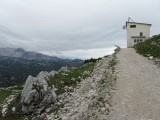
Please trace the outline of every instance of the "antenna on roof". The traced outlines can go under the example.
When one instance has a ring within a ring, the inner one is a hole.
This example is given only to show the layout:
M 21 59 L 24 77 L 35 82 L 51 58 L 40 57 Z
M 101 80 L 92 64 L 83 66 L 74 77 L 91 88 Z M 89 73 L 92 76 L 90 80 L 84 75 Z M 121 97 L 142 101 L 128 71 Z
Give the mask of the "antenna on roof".
M 126 22 L 135 22 L 130 18 L 132 17 L 128 17 L 128 21 Z M 126 29 L 127 27 L 127 25 L 125 25 L 124 24 L 123 29 Z
M 134 22 L 131 18 L 132 17 L 128 17 L 128 22 L 131 22 L 129 21 Z

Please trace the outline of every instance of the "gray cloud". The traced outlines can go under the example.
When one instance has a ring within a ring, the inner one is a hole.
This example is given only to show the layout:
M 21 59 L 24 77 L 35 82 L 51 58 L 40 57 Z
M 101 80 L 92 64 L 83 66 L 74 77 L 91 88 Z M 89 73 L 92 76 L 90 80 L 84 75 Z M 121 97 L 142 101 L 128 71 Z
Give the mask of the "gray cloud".
M 76 51 L 80 56 L 80 51 L 83 58 L 84 51 L 89 52 L 84 55 L 85 57 L 90 56 L 95 56 L 95 50 L 100 52 L 108 50 L 110 52 L 112 47 L 116 44 L 122 47 L 126 47 L 126 31 L 121 29 L 128 17 L 132 17 L 133 20 L 137 22 L 144 22 L 153 24 L 151 31 L 151 35 L 158 34 L 160 25 L 159 23 L 160 17 L 156 13 L 160 10 L 159 6 L 160 2 L 157 0 L 117 0 L 53 0 L 0 0 L 0 47 L 21 47 L 30 50 L 50 54 L 66 56 L 76 56 Z

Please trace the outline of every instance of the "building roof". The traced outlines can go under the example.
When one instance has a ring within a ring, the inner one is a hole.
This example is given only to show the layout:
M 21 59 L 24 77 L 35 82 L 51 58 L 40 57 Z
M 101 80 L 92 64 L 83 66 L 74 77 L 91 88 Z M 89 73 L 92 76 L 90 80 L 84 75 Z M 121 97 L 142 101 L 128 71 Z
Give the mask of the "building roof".
M 146 25 L 150 25 L 151 26 L 153 24 L 144 23 L 132 22 L 126 22 L 126 27 L 128 23 L 139 24 Z

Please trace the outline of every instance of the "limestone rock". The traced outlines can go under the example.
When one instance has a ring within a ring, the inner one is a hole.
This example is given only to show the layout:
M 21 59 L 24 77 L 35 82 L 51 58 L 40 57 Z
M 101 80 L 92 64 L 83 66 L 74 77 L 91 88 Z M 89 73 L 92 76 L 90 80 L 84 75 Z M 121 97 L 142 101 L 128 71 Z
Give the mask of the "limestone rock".
M 70 72 L 70 70 L 68 70 L 68 67 L 63 67 L 58 71 L 61 72 Z
M 5 107 L 3 105 L 2 114 L 3 118 L 7 112 L 8 107 L 7 109 L 7 107 L 9 106 Z
M 147 59 L 152 60 L 153 60 L 153 56 L 151 56 Z
M 54 90 L 55 89 L 54 86 L 50 86 L 47 81 L 49 76 L 56 74 L 56 71 L 51 71 L 50 73 L 42 71 L 42 72 L 39 73 L 37 77 L 35 77 L 29 76 L 26 81 L 24 88 L 22 92 L 21 105 L 22 103 L 22 112 L 25 114 L 39 114 L 46 108 L 51 104 L 54 104 L 56 102 L 57 98 L 57 97 Z
M 13 106 L 12 111 L 15 112 L 16 110 L 15 106 L 14 108 Z

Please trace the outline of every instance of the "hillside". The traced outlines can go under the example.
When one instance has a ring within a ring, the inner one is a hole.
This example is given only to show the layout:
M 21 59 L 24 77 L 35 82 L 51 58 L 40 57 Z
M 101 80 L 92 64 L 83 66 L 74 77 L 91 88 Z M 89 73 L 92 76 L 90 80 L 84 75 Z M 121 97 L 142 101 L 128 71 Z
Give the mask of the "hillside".
M 144 56 L 150 58 L 148 59 L 153 59 L 155 62 L 156 63 L 160 65 L 160 35 L 156 35 L 150 38 L 146 41 L 138 44 L 134 46 L 134 47 L 138 53 L 142 54 Z
M 36 77 L 28 76 L 25 85 L 20 85 L 6 89 L 0 90 L 1 99 L 0 100 L 1 105 L 0 120 L 10 120 L 14 116 L 15 120 L 33 119 L 37 120 L 46 119 L 48 120 L 61 119 L 63 120 L 68 119 L 68 120 L 76 118 L 80 120 L 98 118 L 104 119 L 109 113 L 111 105 L 110 106 L 111 95 L 111 91 L 114 87 L 117 77 L 116 78 L 115 66 L 117 62 L 115 54 L 120 50 L 118 48 L 115 53 L 112 55 L 97 59 L 98 60 L 94 59 L 94 62 L 90 62 L 87 60 L 85 65 L 79 68 L 73 68 L 63 67 L 58 71 L 45 72 L 45 71 L 40 72 Z
M 29 75 L 35 76 L 41 71 L 45 71 L 58 70 L 62 67 L 64 66 L 73 67 L 79 67 L 83 65 L 83 60 L 76 59 L 74 60 L 67 59 L 63 59 L 55 57 L 44 55 L 39 53 L 26 51 L 20 48 L 16 49 L 12 48 L 0 48 L 0 87 L 5 87 L 18 84 L 24 83 L 26 79 Z

